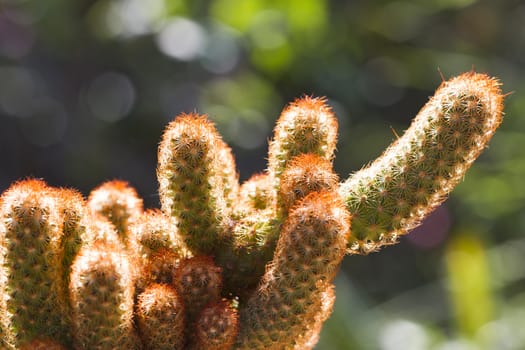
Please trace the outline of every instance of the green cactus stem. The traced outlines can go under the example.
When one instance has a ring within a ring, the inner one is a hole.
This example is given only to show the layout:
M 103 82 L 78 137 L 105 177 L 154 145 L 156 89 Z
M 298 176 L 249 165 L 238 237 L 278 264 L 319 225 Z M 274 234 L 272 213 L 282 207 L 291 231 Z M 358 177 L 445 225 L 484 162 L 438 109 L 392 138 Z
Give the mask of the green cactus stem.
M 4 308 L 0 313 L 4 342 L 16 348 L 28 343 L 38 337 L 46 337 L 63 339 L 67 342 L 70 333 L 62 321 L 61 313 L 64 309 L 60 302 L 60 283 L 62 276 L 60 269 L 62 262 L 60 258 L 58 244 L 61 234 L 60 218 L 58 214 L 57 202 L 52 190 L 43 181 L 30 179 L 15 183 L 1 196 L 0 221 L 4 224 L 0 230 L 1 260 L 3 267 L 0 271 L 1 277 L 0 296 L 2 300 L 0 305 Z
M 273 182 L 268 173 L 260 173 L 252 176 L 241 185 L 239 192 L 239 207 L 237 211 L 242 213 L 268 209 L 272 206 L 273 195 L 272 193 Z
M 183 303 L 174 288 L 164 284 L 151 284 L 144 292 L 139 295 L 137 305 L 137 321 L 145 350 L 180 350 L 184 349 L 185 343 L 184 337 L 185 323 L 185 316 Z
M 190 255 L 182 239 L 177 232 L 176 222 L 170 217 L 166 215 L 159 210 L 147 210 L 134 224 L 130 226 L 130 240 L 135 240 L 139 249 L 138 253 L 141 259 L 147 259 L 160 250 L 169 250 L 181 258 Z
M 169 124 L 163 136 L 159 149 L 159 163 L 157 171 L 162 209 L 166 214 L 175 218 L 177 222 L 179 233 L 193 253 L 212 254 L 217 248 L 220 241 L 220 223 L 230 214 L 233 198 L 237 197 L 238 183 L 233 157 L 230 150 L 222 140 L 212 123 L 202 116 L 190 114 L 177 117 L 173 122 Z
M 240 330 L 235 349 L 292 349 L 295 341 L 304 337 L 322 304 L 322 296 L 327 284 L 331 283 L 345 254 L 350 227 L 350 217 L 341 198 L 332 192 L 314 192 L 303 199 L 291 212 L 282 230 L 274 256 L 255 294 L 240 308 Z
M 129 350 L 140 349 L 141 345 L 133 325 L 133 303 L 134 291 L 133 270 L 122 246 L 99 242 L 95 244 L 83 247 L 73 265 L 70 286 L 73 312 L 75 344 L 75 349 L 96 349 L 105 350 L 116 349 Z
M 472 163 L 484 149 L 502 120 L 502 106 L 503 98 L 498 81 L 483 74 L 469 72 L 442 83 L 436 93 L 421 110 L 410 127 L 401 138 L 397 139 L 380 157 L 368 166 L 352 175 L 341 185 L 340 192 L 353 216 L 353 234 L 348 245 L 350 253 L 366 253 L 377 250 L 383 245 L 395 243 L 400 235 L 405 234 L 415 227 L 435 208 L 444 201 L 450 192 L 461 180 Z
M 297 100 L 284 109 L 276 125 L 274 132 L 274 136 L 269 146 L 269 164 L 268 171 L 273 178 L 278 179 L 291 159 L 296 156 L 303 153 L 311 153 L 316 154 L 331 161 L 337 140 L 337 120 L 331 109 L 322 98 L 313 98 L 307 96 Z M 278 186 L 278 180 L 273 183 Z
M 105 217 L 115 226 L 123 243 L 127 244 L 128 236 L 129 226 L 139 219 L 143 211 L 143 201 L 138 196 L 135 190 L 126 181 L 114 180 L 102 184 L 91 192 L 88 199 L 88 206 L 92 211 Z

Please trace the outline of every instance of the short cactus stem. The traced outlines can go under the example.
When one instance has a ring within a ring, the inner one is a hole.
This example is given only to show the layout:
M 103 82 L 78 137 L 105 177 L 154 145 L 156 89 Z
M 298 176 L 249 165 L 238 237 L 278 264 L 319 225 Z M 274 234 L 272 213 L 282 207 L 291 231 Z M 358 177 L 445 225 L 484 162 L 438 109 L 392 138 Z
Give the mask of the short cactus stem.
M 231 350 L 239 329 L 238 321 L 237 310 L 232 307 L 230 301 L 222 300 L 217 302 L 212 303 L 205 307 L 198 317 L 195 323 L 195 340 L 191 348 L 197 350 L 203 349 L 210 350 Z
M 89 209 L 107 218 L 115 226 L 123 243 L 127 244 L 129 226 L 133 224 L 142 215 L 143 209 L 143 202 L 138 196 L 136 190 L 126 182 L 118 180 L 105 182 L 90 193 L 88 200 Z
M 185 323 L 185 319 L 184 306 L 181 299 L 173 288 L 164 284 L 151 284 L 144 292 L 139 295 L 137 305 L 137 321 L 145 350 L 179 350 L 184 349 L 185 343 L 184 335 Z
M 247 211 L 249 212 L 271 208 L 274 204 L 273 187 L 273 182 L 268 173 L 261 173 L 259 174 L 255 174 L 242 184 L 239 191 L 239 207 L 237 211 L 242 213 Z
M 179 266 L 181 260 L 180 256 L 175 253 L 171 250 L 165 249 L 161 249 L 154 254 L 149 256 L 147 260 L 143 262 L 143 269 L 141 272 L 140 278 L 144 279 L 148 283 L 154 283 L 173 284 L 173 274 Z
M 128 350 L 141 349 L 140 341 L 134 329 L 133 322 L 133 307 L 134 285 L 132 270 L 128 259 L 121 246 L 101 243 L 83 247 L 73 265 L 70 284 L 74 325 L 75 349 L 117 349 Z
M 269 174 L 276 179 L 280 178 L 282 173 L 291 159 L 296 156 L 303 153 L 313 153 L 331 161 L 337 140 L 337 131 L 338 125 L 337 120 L 330 107 L 326 104 L 324 99 L 305 96 L 305 97 L 298 99 L 284 109 L 275 127 L 273 140 L 271 142 L 269 148 Z M 274 183 L 278 186 L 278 181 Z
M 366 253 L 377 250 L 383 245 L 396 243 L 398 236 L 405 234 L 420 223 L 423 218 L 444 201 L 454 186 L 460 182 L 468 168 L 484 149 L 502 120 L 502 106 L 503 98 L 498 81 L 483 74 L 469 72 L 442 83 L 436 93 L 421 110 L 406 133 L 391 145 L 376 161 L 352 175 L 341 185 L 340 192 L 353 216 L 352 224 L 353 234 L 348 245 L 350 253 Z
M 280 209 L 286 213 L 294 204 L 310 193 L 314 192 L 318 192 L 322 190 L 331 190 L 336 188 L 338 184 L 338 177 L 333 171 L 331 161 L 312 153 L 305 153 L 291 159 L 281 176 L 280 187 L 278 193 L 278 198 Z
M 222 286 L 223 284 L 221 270 L 210 257 L 204 256 L 200 256 L 182 260 L 180 265 L 174 272 L 172 283 L 184 303 L 186 310 L 187 319 L 189 323 L 193 322 L 206 304 L 220 300 Z
M 141 259 L 146 259 L 162 250 L 169 250 L 181 258 L 190 255 L 182 239 L 177 232 L 176 222 L 170 217 L 166 215 L 159 210 L 147 210 L 134 224 L 130 226 L 130 240 L 135 240 L 137 244 L 138 254 Z

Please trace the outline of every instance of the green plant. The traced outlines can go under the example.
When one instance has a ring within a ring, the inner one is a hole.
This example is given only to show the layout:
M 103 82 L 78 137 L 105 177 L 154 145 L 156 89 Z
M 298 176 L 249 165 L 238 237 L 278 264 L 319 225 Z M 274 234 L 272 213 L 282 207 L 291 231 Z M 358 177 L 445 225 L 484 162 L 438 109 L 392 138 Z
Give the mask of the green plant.
M 144 211 L 136 192 L 123 181 L 111 181 L 94 190 L 86 201 L 73 190 L 51 188 L 40 180 L 24 180 L 16 183 L 1 196 L 0 255 L 0 294 L 2 345 L 6 349 L 49 348 L 104 349 L 313 349 L 324 321 L 329 317 L 335 297 L 332 283 L 345 254 L 365 254 L 395 242 L 415 226 L 448 195 L 486 145 L 502 120 L 502 95 L 497 80 L 471 71 L 442 84 L 404 135 L 393 143 L 377 160 L 340 183 L 331 168 L 337 133 L 337 120 L 323 99 L 303 97 L 286 108 L 278 121 L 270 146 L 268 170 L 239 186 L 233 155 L 206 117 L 191 114 L 177 117 L 167 128 L 160 145 L 158 170 L 162 211 Z

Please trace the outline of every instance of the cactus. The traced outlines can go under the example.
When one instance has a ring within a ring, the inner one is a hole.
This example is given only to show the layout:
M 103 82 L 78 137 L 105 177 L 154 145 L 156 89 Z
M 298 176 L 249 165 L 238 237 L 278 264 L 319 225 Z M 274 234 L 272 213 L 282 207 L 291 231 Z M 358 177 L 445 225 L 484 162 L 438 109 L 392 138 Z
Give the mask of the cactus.
M 230 305 L 227 301 L 223 300 L 213 303 L 205 307 L 198 317 L 195 329 L 195 338 L 191 348 L 194 349 L 221 350 L 226 350 L 231 349 L 238 333 L 238 319 L 237 310 Z
M 175 289 L 166 284 L 158 284 L 154 283 L 149 285 L 145 291 L 138 296 L 137 309 L 137 320 L 143 343 L 145 349 L 158 350 L 179 349 L 183 349 L 185 342 L 184 334 L 185 316 L 183 302 Z
M 3 272 L 1 289 L 2 305 L 5 309 L 1 313 L 5 342 L 16 347 L 24 346 L 39 336 L 62 338 L 65 343 L 69 342 L 68 330 L 63 327 L 59 294 L 62 277 L 61 269 L 62 263 L 59 253 L 59 243 L 61 232 L 59 210 L 53 192 L 42 180 L 26 180 L 15 184 L 2 195 L 1 218 L 3 225 L 0 239 L 2 255 Z
M 161 210 L 143 210 L 139 194 L 124 181 L 109 181 L 94 189 L 86 201 L 74 190 L 52 188 L 40 180 L 23 180 L 12 185 L 0 198 L 0 346 L 7 349 L 210 349 L 214 350 L 245 349 L 313 349 L 325 320 L 329 317 L 335 299 L 333 281 L 345 254 L 367 254 L 397 241 L 443 201 L 485 147 L 502 120 L 503 98 L 498 80 L 471 71 L 443 83 L 415 119 L 410 128 L 375 161 L 340 182 L 332 167 L 337 134 L 337 119 L 323 98 L 303 97 L 290 104 L 279 118 L 269 147 L 268 170 L 239 185 L 233 155 L 208 118 L 194 114 L 183 114 L 168 125 L 159 147 L 158 175 Z
M 99 243 L 84 247 L 79 254 L 74 263 L 71 276 L 72 325 L 76 337 L 75 345 L 76 349 L 140 349 L 140 342 L 133 326 L 133 300 L 134 292 L 133 275 L 129 261 L 121 246 Z
M 443 83 L 420 112 L 404 135 L 395 142 L 373 163 L 349 177 L 340 187 L 341 194 L 346 201 L 349 210 L 353 215 L 353 233 L 348 248 L 353 252 L 367 252 L 376 250 L 383 245 L 395 243 L 398 236 L 405 234 L 420 223 L 432 210 L 445 200 L 450 191 L 463 177 L 466 171 L 483 150 L 502 120 L 502 98 L 498 81 L 481 74 L 470 72 Z

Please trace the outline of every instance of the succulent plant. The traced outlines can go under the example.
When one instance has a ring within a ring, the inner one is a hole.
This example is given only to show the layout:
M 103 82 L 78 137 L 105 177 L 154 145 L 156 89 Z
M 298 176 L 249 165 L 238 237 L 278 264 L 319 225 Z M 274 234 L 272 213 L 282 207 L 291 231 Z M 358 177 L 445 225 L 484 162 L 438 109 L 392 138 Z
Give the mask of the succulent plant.
M 269 148 L 269 168 L 240 185 L 232 152 L 206 117 L 195 114 L 181 115 L 169 124 L 160 143 L 157 173 L 160 186 L 161 210 L 144 210 L 136 191 L 122 180 L 103 183 L 85 199 L 74 190 L 52 188 L 41 180 L 29 179 L 14 183 L 0 198 L 0 347 L 7 349 L 304 349 L 314 348 L 324 321 L 329 317 L 335 298 L 333 282 L 345 254 L 366 254 L 398 241 L 444 200 L 485 147 L 502 120 L 503 98 L 498 80 L 471 71 L 443 83 L 414 120 L 410 128 L 375 161 L 340 182 L 332 167 L 337 135 L 337 119 L 323 98 L 303 97 L 290 104 L 279 118 Z

